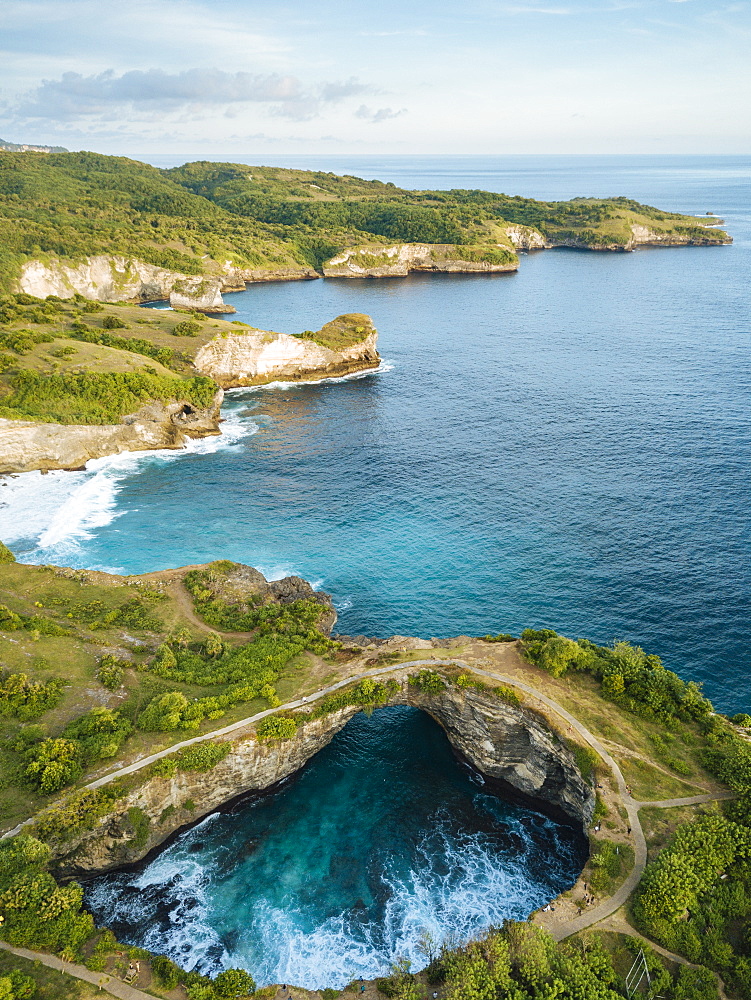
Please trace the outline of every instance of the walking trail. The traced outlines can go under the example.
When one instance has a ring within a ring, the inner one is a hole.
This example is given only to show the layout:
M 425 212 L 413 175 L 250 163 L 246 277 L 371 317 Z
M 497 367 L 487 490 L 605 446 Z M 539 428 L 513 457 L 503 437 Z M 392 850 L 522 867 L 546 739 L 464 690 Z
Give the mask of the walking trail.
M 82 965 L 66 962 L 56 956 L 10 945 L 0 940 L 0 948 L 19 957 L 35 962 L 39 962 L 48 967 L 87 982 L 123 1000 L 154 1000 L 154 996 L 129 985 L 117 978 L 102 972 L 94 972 Z
M 556 942 L 601 922 L 616 912 L 627 900 L 641 879 L 647 860 L 647 846 L 639 815 L 639 809 L 645 806 L 664 808 L 699 804 L 715 800 L 733 798 L 732 792 L 651 801 L 637 800 L 630 793 L 620 767 L 599 739 L 559 703 L 525 682 L 508 675 L 476 666 L 455 658 L 437 659 L 427 658 L 394 664 L 383 668 L 367 670 L 321 689 L 315 693 L 262 712 L 211 732 L 180 742 L 116 770 L 88 784 L 86 788 L 95 789 L 141 769 L 158 760 L 195 744 L 231 734 L 254 725 L 262 719 L 278 712 L 303 708 L 340 689 L 364 679 L 380 676 L 416 666 L 422 667 L 454 665 L 518 689 L 553 711 L 596 751 L 614 775 L 632 833 L 635 855 L 633 869 L 614 894 L 584 913 L 548 928 Z M 129 1000 L 138 1000 L 150 996 L 109 976 L 110 982 L 102 987 L 114 995 Z M 0 947 L 39 961 L 54 968 L 60 968 L 63 964 L 58 958 L 15 949 L 0 941 Z M 82 967 L 65 963 L 65 971 L 97 985 L 102 977 Z M 668 953 L 650 941 L 649 945 L 673 960 L 686 964 L 686 960 Z M 32 821 L 28 820 L 4 836 L 12 836 Z M 639 936 L 631 927 L 626 933 Z

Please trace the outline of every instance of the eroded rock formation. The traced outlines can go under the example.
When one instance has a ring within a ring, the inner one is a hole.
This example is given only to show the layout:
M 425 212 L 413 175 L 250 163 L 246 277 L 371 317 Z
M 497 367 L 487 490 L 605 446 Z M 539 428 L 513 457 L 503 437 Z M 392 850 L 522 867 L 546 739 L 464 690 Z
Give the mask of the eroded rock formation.
M 333 738 L 359 710 L 348 706 L 319 719 L 301 723 L 293 739 L 257 741 L 251 732 L 233 742 L 230 754 L 207 773 L 179 772 L 173 777 L 154 776 L 124 798 L 98 826 L 59 848 L 57 865 L 61 875 L 70 876 L 111 869 L 139 860 L 181 828 L 242 795 L 267 791 L 298 770 Z M 414 706 L 428 712 L 443 728 L 459 756 L 473 766 L 487 782 L 489 790 L 512 795 L 566 822 L 585 827 L 593 815 L 595 791 L 582 777 L 570 750 L 536 713 L 500 700 L 491 693 L 450 686 L 440 694 L 425 694 L 407 683 L 407 675 L 402 673 L 400 687 L 388 703 Z M 127 811 L 136 806 L 149 819 L 148 838 L 138 843 Z
M 381 361 L 376 348 L 377 333 L 370 318 L 363 314 L 349 314 L 337 318 L 320 331 L 322 343 L 317 342 L 312 336 L 296 336 L 248 328 L 238 328 L 237 332 L 224 332 L 199 348 L 192 361 L 199 373 L 210 377 L 224 388 L 261 384 L 276 380 L 314 380 L 377 368 Z M 342 333 L 342 346 L 325 346 L 338 340 L 326 336 L 329 327 L 336 326 Z
M 351 247 L 343 250 L 323 265 L 324 277 L 362 278 L 367 277 L 403 277 L 413 271 L 452 272 L 503 272 L 518 270 L 518 259 L 510 249 L 503 247 L 467 247 L 450 244 L 393 244 L 387 245 Z
M 198 409 L 184 402 L 163 403 L 153 402 L 143 407 L 136 413 L 124 416 L 118 424 L 98 425 L 67 425 L 16 420 L 0 418 L 0 473 L 17 473 L 35 470 L 80 469 L 91 459 L 127 451 L 182 448 L 188 439 L 219 434 L 219 414 L 223 393 L 220 389 L 207 409 Z

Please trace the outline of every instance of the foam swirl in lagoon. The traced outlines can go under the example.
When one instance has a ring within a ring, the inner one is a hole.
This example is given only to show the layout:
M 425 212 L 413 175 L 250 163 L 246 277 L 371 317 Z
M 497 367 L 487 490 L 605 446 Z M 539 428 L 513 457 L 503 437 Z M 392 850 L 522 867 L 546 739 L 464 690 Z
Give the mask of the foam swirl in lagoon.
M 354 978 L 382 976 L 399 957 L 407 957 L 416 969 L 427 964 L 419 942 L 427 930 L 436 941 L 463 942 L 506 919 L 522 919 L 575 882 L 587 852 L 581 834 L 534 812 L 489 795 L 478 780 L 456 762 L 443 731 L 423 712 L 399 706 L 355 717 L 298 776 L 275 794 L 211 816 L 182 834 L 154 858 L 133 870 L 97 876 L 86 887 L 87 906 L 122 939 L 167 955 L 185 967 L 213 974 L 233 965 L 248 968 L 258 983 L 287 982 L 308 988 L 342 987 Z

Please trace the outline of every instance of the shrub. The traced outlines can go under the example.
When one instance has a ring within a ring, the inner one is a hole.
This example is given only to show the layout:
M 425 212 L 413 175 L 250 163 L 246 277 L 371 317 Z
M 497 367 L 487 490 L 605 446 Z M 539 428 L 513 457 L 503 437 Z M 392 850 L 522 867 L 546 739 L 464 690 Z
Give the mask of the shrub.
M 137 805 L 129 808 L 127 813 L 128 819 L 134 832 L 131 844 L 135 849 L 140 849 L 145 845 L 148 839 L 150 824 L 149 818 Z
M 0 716 L 14 716 L 24 721 L 30 721 L 39 717 L 45 712 L 58 704 L 64 688 L 63 681 L 55 678 L 43 683 L 31 681 L 25 673 L 0 675 Z
M 144 730 L 169 732 L 180 728 L 182 720 L 182 714 L 188 706 L 188 700 L 182 692 L 174 691 L 155 696 L 149 703 L 138 719 L 138 727 Z
M 108 315 L 103 318 L 102 323 L 103 329 L 111 330 L 116 329 L 124 329 L 128 326 L 120 317 L 113 315 Z
M 24 772 L 25 776 L 39 791 L 48 794 L 58 791 L 79 778 L 83 770 L 80 758 L 80 747 L 76 742 L 61 738 L 47 738 L 27 753 L 27 765 Z
M 95 674 L 96 679 L 105 687 L 109 690 L 114 691 L 120 688 L 124 679 L 125 667 L 130 665 L 125 661 L 120 660 L 111 654 L 105 654 L 98 662 Z
M 256 730 L 258 740 L 275 739 L 289 739 L 295 735 L 297 727 L 296 720 L 290 717 L 280 716 L 273 716 L 267 717 L 260 722 Z
M 56 804 L 36 815 L 32 828 L 34 835 L 44 841 L 57 842 L 67 841 L 82 831 L 94 828 L 98 820 L 107 814 L 111 809 L 113 804 L 123 793 L 119 785 L 113 782 L 99 789 L 82 789 L 68 796 L 64 802 Z
M 93 920 L 90 914 L 81 911 L 83 891 L 75 882 L 60 887 L 46 870 L 51 856 L 49 849 L 31 836 L 21 835 L 0 841 L 0 914 L 3 918 L 3 938 L 13 945 L 57 952 L 64 951 L 75 954 L 94 929 Z
M 16 562 L 16 557 L 8 547 L 4 543 L 0 541 L 0 564 L 8 564 Z
M 241 996 L 248 996 L 255 992 L 255 983 L 252 977 L 247 971 L 239 969 L 229 969 L 220 973 L 214 981 L 214 990 L 217 997 L 226 998 Z
M 165 956 L 155 955 L 150 961 L 151 970 L 160 986 L 167 990 L 175 989 L 178 985 L 180 980 L 181 971 L 177 965 Z
M 231 750 L 231 743 L 227 742 L 220 743 L 207 741 L 193 746 L 182 751 L 179 755 L 177 765 L 180 770 L 204 772 L 211 770 L 214 766 L 227 757 Z
M 193 321 L 181 321 L 175 325 L 172 331 L 173 335 L 178 336 L 185 336 L 192 337 L 197 335 L 201 329 L 200 323 Z
M 434 694 L 438 694 L 446 689 L 446 684 L 437 672 L 425 669 L 418 673 L 409 676 L 408 681 L 409 685 L 415 687 L 424 693 Z

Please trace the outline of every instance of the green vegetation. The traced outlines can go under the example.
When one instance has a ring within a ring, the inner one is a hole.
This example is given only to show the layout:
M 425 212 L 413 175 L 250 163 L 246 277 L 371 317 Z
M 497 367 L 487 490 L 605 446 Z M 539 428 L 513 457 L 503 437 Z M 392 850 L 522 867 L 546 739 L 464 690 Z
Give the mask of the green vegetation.
M 487 692 L 507 703 L 517 707 L 522 704 L 522 699 L 518 693 L 512 688 L 505 685 L 489 685 L 474 674 L 463 672 L 456 677 L 457 686 L 463 689 L 474 689 L 483 692 Z
M 439 694 L 446 689 L 446 684 L 439 674 L 431 670 L 425 669 L 416 674 L 409 676 L 408 681 L 409 685 L 415 687 L 423 693 L 432 694 Z
M 668 845 L 648 867 L 641 881 L 633 909 L 637 925 L 645 933 L 669 949 L 718 971 L 742 998 L 751 998 L 751 903 L 749 861 L 751 857 L 751 828 L 734 822 L 718 814 L 710 814 L 680 826 Z
M 674 719 L 697 720 L 708 718 L 712 710 L 711 704 L 701 693 L 701 686 L 693 682 L 685 682 L 672 671 L 665 670 L 659 658 L 625 642 L 616 642 L 612 648 L 599 646 L 587 640 L 574 641 L 547 629 L 537 630 L 528 629 L 521 632 L 523 651 L 529 660 L 547 671 L 554 677 L 560 677 L 570 671 L 587 672 L 599 680 L 602 694 L 623 708 L 647 718 L 657 719 L 668 724 Z
M 163 171 L 133 160 L 90 153 L 58 153 L 42 157 L 31 153 L 5 152 L 0 157 L 0 288 L 10 290 L 24 262 L 32 259 L 77 261 L 95 254 L 120 255 L 190 275 L 218 274 L 223 261 L 262 271 L 282 267 L 318 266 L 344 248 L 373 242 L 374 237 L 391 241 L 458 245 L 457 256 L 494 262 L 514 259 L 506 228 L 512 224 L 532 227 L 551 241 L 583 247 L 623 245 L 630 239 L 632 223 L 702 243 L 721 242 L 725 234 L 704 227 L 699 219 L 665 212 L 622 198 L 545 202 L 475 190 L 407 191 L 385 183 L 320 172 L 201 162 Z
M 171 378 L 143 371 L 139 373 L 103 372 L 99 373 L 85 372 L 46 375 L 22 369 L 10 378 L 10 393 L 1 397 L 0 417 L 38 420 L 68 424 L 105 424 L 118 422 L 121 416 L 135 412 L 146 403 L 155 400 L 166 403 L 182 399 L 199 408 L 208 407 L 216 392 L 216 384 L 210 379 L 198 376 L 192 379 Z
M 92 916 L 81 909 L 83 894 L 81 887 L 74 882 L 60 887 L 47 869 L 52 855 L 49 848 L 31 836 L 21 835 L 0 841 L 0 912 L 3 917 L 3 938 L 12 944 L 75 956 L 86 939 L 90 937 L 94 929 Z
M 297 728 L 297 723 L 295 719 L 289 716 L 273 715 L 267 717 L 260 722 L 256 730 L 257 736 L 259 740 L 275 739 L 287 739 L 291 738 L 295 735 Z
M 618 941 L 618 948 L 606 948 L 601 936 L 591 934 L 556 944 L 547 932 L 529 923 L 507 922 L 502 930 L 496 930 L 459 948 L 444 948 L 430 961 L 425 977 L 432 988 L 438 986 L 444 1000 L 494 1000 L 502 997 L 511 1000 L 620 1000 L 627 995 L 625 976 L 641 943 L 628 938 Z M 678 969 L 674 975 L 664 967 L 657 955 L 645 946 L 645 956 L 652 984 L 644 996 L 663 997 L 667 1000 L 716 1000 L 717 988 L 714 976 L 706 970 Z M 390 977 L 378 981 L 379 992 L 394 1000 L 422 1000 L 427 994 L 423 978 L 409 972 L 409 963 L 402 960 L 396 964 Z
M 3 672 L 0 676 L 0 715 L 13 716 L 23 721 L 30 721 L 39 717 L 58 703 L 62 694 L 64 682 L 57 678 L 53 678 L 45 682 L 32 682 L 27 675 L 22 673 L 10 674 Z

